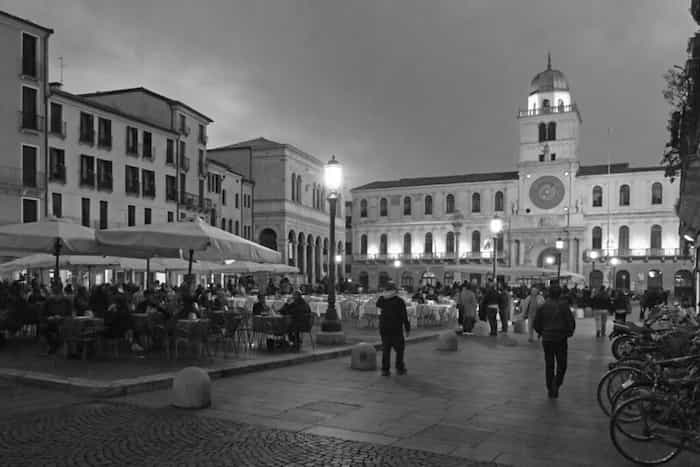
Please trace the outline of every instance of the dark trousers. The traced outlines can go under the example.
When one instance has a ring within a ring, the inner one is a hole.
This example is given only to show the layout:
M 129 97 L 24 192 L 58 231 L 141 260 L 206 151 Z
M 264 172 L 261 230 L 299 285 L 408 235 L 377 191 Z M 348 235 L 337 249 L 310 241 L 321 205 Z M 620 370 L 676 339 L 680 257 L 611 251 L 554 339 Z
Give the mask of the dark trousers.
M 567 358 L 568 350 L 567 339 L 556 341 L 542 341 L 545 356 L 546 372 L 546 382 L 548 390 L 553 390 L 562 385 L 567 366 Z M 555 360 L 556 362 L 556 374 L 555 371 Z
M 403 335 L 391 335 L 381 334 L 382 346 L 382 371 L 389 371 L 391 366 L 390 361 L 392 347 L 396 353 L 396 363 L 395 367 L 399 372 L 405 370 L 404 356 L 405 342 Z
M 487 307 L 487 315 L 488 321 L 490 328 L 490 335 L 497 335 L 497 320 L 498 308 L 494 307 Z
M 498 315 L 499 315 L 501 323 L 501 331 L 505 333 L 508 329 L 508 309 L 505 307 L 499 307 Z
M 464 333 L 465 332 L 472 332 L 473 329 L 476 321 L 475 317 L 471 316 L 464 316 L 463 319 L 462 324 Z

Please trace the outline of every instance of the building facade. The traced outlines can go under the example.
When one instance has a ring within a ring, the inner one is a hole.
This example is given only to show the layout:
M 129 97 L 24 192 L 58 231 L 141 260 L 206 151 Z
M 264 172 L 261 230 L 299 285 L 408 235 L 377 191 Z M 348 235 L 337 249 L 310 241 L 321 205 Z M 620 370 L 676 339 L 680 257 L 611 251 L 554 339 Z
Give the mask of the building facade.
M 343 270 L 345 235 L 343 211 L 344 202 L 342 196 L 338 201 L 335 221 L 336 231 L 336 250 L 340 256 L 340 263 L 330 256 L 330 220 L 327 197 L 323 184 L 323 174 L 324 164 L 315 157 L 289 144 L 279 143 L 262 138 L 255 139 L 209 150 L 209 157 L 225 163 L 251 180 L 256 180 L 253 194 L 244 205 L 249 207 L 252 226 L 249 238 L 282 253 L 283 260 L 290 265 L 297 266 L 305 276 L 308 283 L 316 284 L 328 273 L 329 264 L 336 264 L 341 278 Z
M 211 215 L 210 224 L 237 235 L 250 239 L 250 237 L 242 234 L 249 232 L 251 222 L 245 222 L 249 217 L 246 213 L 251 209 L 245 207 L 248 200 L 251 199 L 254 183 L 221 162 L 210 158 L 207 162 L 208 167 L 207 188 L 208 195 L 213 201 L 213 208 Z
M 678 196 L 678 185 L 665 178 L 663 167 L 633 167 L 626 163 L 587 166 L 581 165 L 580 140 L 581 117 L 564 74 L 552 68 L 548 59 L 547 68 L 532 80 L 526 108 L 518 112 L 520 139 L 516 171 L 405 179 L 375 182 L 353 189 L 352 225 L 353 279 L 372 289 L 391 279 L 412 288 L 428 278 L 448 284 L 454 280 L 482 279 L 489 269 L 495 247 L 498 267 L 519 268 L 557 268 L 551 258 L 560 259 L 564 275 L 580 275 L 592 286 L 607 285 L 635 290 L 658 287 L 670 289 L 687 287 L 692 268 L 689 248 L 679 237 L 674 205 Z M 490 223 L 495 216 L 503 221 L 503 232 L 495 237 L 490 230 Z M 556 250 L 555 243 L 559 239 L 563 240 L 564 250 Z M 518 281 L 514 271 L 507 280 Z
M 36 221 L 44 217 L 47 207 L 46 189 L 47 179 L 46 165 L 47 147 L 45 127 L 47 112 L 49 38 L 53 30 L 0 11 L 0 40 L 3 45 L 1 49 L 3 67 L 0 71 L 0 98 L 4 104 L 0 110 L 0 139 L 1 143 L 0 182 L 0 220 L 1 224 Z

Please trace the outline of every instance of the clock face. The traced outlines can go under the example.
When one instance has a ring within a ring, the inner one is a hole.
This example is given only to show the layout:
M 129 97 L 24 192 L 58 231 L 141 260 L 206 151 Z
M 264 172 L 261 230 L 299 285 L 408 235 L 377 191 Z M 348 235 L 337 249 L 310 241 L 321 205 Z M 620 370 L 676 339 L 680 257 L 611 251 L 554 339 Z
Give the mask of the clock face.
M 559 178 L 552 176 L 542 176 L 533 182 L 530 188 L 529 193 L 530 199 L 534 205 L 541 209 L 551 209 L 557 206 L 563 199 L 565 192 L 565 187 Z

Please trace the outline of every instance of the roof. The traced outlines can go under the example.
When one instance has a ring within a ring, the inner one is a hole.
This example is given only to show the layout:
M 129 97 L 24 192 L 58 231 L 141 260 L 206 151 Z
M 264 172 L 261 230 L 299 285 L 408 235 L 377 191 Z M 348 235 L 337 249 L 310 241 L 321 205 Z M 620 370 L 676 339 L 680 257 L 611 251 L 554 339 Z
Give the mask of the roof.
M 127 119 L 135 121 L 172 134 L 178 134 L 170 128 L 165 127 L 141 117 L 126 113 L 113 107 L 85 98 L 80 95 L 76 95 L 62 90 L 52 89 L 49 94 L 63 97 L 97 109 L 117 115 Z
M 244 177 L 242 174 L 235 170 L 233 168 L 223 161 L 214 157 L 212 157 L 208 154 L 208 150 L 207 153 L 207 161 L 226 169 L 226 170 L 239 176 L 242 178 Z
M 433 185 L 482 182 L 499 181 L 518 180 L 519 176 L 518 171 L 512 171 L 508 172 L 499 172 L 476 174 L 469 174 L 431 177 L 409 178 L 403 178 L 398 180 L 388 181 L 378 181 L 354 188 L 350 191 L 377 189 L 394 188 Z
M 257 138 L 241 142 L 215 148 L 209 149 L 206 151 L 211 152 L 242 149 L 263 150 L 288 148 L 312 161 L 314 164 L 323 165 L 318 158 L 290 144 L 273 141 L 261 136 Z
M 638 172 L 647 172 L 662 171 L 665 169 L 661 166 L 655 167 L 629 167 L 629 163 L 617 163 L 613 164 L 605 164 L 589 166 L 580 166 L 576 175 L 577 176 L 606 175 L 609 173 L 612 174 L 633 173 Z
M 11 14 L 4 11 L 0 10 L 0 15 L 4 16 L 23 23 L 43 30 L 51 34 L 54 33 L 54 30 L 40 25 L 31 21 L 25 19 Z
M 551 67 L 551 55 L 548 53 L 547 69 L 544 71 L 537 74 L 532 80 L 530 86 L 530 95 L 541 92 L 564 91 L 569 91 L 569 84 L 567 79 L 562 72 Z
M 83 97 L 96 97 L 108 95 L 122 94 L 138 92 L 143 92 L 152 96 L 163 100 L 172 105 L 176 105 L 185 108 L 193 113 L 206 120 L 210 123 L 214 121 L 214 120 L 180 101 L 172 99 L 143 87 L 137 87 L 133 88 L 128 88 L 106 91 L 102 91 L 91 93 L 84 93 L 79 95 Z

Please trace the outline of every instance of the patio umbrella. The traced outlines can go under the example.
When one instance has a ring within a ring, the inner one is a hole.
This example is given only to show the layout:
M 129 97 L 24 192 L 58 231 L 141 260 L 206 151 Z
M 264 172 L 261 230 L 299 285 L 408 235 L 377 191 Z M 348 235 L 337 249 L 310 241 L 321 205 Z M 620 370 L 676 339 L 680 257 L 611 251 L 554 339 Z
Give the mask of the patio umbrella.
M 222 262 L 228 259 L 244 260 L 271 263 L 281 263 L 280 253 L 257 244 L 230 233 L 207 224 L 198 218 L 193 221 L 137 226 L 104 230 L 96 232 L 96 238 L 101 245 L 112 247 L 128 248 L 133 247 L 144 250 L 152 248 L 180 249 L 189 253 L 188 275 L 191 273 L 195 250 L 198 259 L 215 262 Z
M 55 257 L 51 255 L 42 253 L 18 258 L 8 262 L 0 264 L 0 272 L 8 272 L 26 269 L 39 269 L 50 268 L 55 265 Z M 64 255 L 59 258 L 59 267 L 84 266 L 114 266 L 119 264 L 118 258 L 97 256 L 71 255 Z

